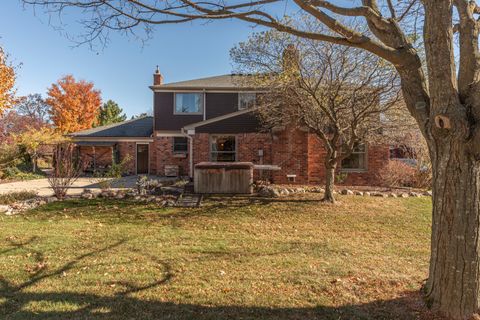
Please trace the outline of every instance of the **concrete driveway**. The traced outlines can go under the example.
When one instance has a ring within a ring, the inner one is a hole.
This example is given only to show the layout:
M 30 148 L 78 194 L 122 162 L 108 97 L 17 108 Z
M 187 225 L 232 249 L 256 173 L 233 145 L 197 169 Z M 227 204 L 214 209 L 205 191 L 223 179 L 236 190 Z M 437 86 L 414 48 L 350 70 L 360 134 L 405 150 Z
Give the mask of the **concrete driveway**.
M 51 190 L 47 179 L 39 179 L 35 180 L 23 181 L 7 183 L 0 183 L 0 194 L 3 194 L 16 191 L 36 191 L 39 196 L 52 196 L 53 194 L 52 190 Z M 73 186 L 69 189 L 68 194 L 71 195 L 76 195 L 81 194 L 83 190 L 87 188 L 100 192 L 100 187 L 99 183 L 101 180 L 97 178 L 83 177 L 77 179 Z M 112 180 L 112 189 L 129 188 L 135 187 L 135 183 L 137 180 L 137 176 L 130 176 L 117 179 L 103 179 L 106 180 Z

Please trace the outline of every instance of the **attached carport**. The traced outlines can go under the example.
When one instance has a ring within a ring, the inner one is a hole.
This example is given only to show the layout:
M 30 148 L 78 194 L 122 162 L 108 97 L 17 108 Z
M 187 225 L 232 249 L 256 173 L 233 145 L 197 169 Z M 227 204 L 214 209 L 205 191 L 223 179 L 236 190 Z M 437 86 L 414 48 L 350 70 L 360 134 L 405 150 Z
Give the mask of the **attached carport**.
M 120 163 L 129 156 L 130 161 L 127 161 L 125 174 L 148 174 L 150 165 L 150 145 L 153 141 L 153 117 L 147 116 L 109 125 L 89 129 L 69 134 L 73 141 L 78 147 L 79 156 L 87 163 L 85 170 L 87 172 L 100 172 L 108 170 L 115 163 Z
M 113 163 L 117 163 L 119 160 L 119 156 L 118 152 L 117 143 L 113 142 L 101 141 L 78 141 L 76 143 L 78 150 L 79 154 L 86 166 L 83 168 L 84 172 L 93 172 L 102 171 L 106 170 L 111 167 Z

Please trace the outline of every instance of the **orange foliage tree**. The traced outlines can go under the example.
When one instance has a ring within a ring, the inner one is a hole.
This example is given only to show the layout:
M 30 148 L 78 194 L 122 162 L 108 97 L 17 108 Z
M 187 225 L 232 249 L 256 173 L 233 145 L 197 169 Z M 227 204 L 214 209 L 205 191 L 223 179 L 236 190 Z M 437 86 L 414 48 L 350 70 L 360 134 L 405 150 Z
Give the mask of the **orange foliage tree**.
M 7 56 L 4 52 L 0 46 L 0 118 L 6 110 L 12 107 L 15 102 L 15 92 L 14 88 L 16 77 L 15 68 L 7 62 Z
M 92 127 L 97 117 L 101 103 L 101 98 L 100 91 L 94 89 L 93 83 L 82 80 L 76 81 L 72 75 L 67 75 L 51 86 L 48 90 L 48 97 L 46 101 L 51 108 L 51 118 L 56 127 L 63 133 L 69 133 L 81 130 L 88 129 Z

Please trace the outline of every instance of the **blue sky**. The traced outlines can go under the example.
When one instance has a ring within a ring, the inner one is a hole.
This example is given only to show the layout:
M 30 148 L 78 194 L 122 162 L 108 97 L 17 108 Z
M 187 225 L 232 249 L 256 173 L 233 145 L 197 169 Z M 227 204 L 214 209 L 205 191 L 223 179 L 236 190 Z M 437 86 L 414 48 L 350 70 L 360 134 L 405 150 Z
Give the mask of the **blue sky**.
M 22 63 L 17 83 L 18 93 L 22 95 L 30 93 L 41 93 L 44 97 L 48 87 L 65 74 L 72 74 L 77 78 L 94 82 L 97 89 L 101 89 L 103 100 L 112 99 L 119 103 L 128 116 L 145 112 L 152 108 L 152 94 L 148 87 L 151 83 L 155 66 L 158 64 L 166 82 L 170 82 L 226 73 L 230 73 L 232 69 L 229 57 L 229 49 L 240 41 L 246 40 L 250 32 L 261 30 L 239 21 L 221 21 L 209 24 L 191 23 L 158 27 L 153 39 L 144 46 L 136 40 L 118 35 L 113 35 L 108 47 L 100 52 L 94 52 L 86 46 L 74 47 L 74 43 L 48 24 L 48 17 L 40 13 L 35 16 L 31 8 L 24 10 L 18 0 L 3 0 L 0 6 L 0 43 L 9 54 L 14 63 Z M 79 34 L 81 30 L 79 24 L 66 25 L 66 30 L 72 34 Z

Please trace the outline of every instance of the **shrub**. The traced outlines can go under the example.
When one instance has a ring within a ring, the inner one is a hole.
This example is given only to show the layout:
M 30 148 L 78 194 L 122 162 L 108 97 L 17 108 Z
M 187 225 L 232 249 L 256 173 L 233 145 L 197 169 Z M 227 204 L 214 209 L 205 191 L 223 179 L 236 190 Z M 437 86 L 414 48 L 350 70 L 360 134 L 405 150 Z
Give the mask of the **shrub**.
M 37 193 L 33 191 L 19 191 L 17 192 L 12 192 L 0 195 L 0 204 L 4 204 L 6 205 L 11 204 L 18 201 L 22 201 L 34 198 L 37 196 Z
M 146 176 L 139 176 L 137 179 L 136 184 L 137 190 L 139 194 L 146 194 L 150 193 L 156 189 L 157 188 L 162 186 L 162 185 L 158 180 L 150 179 Z
M 81 172 L 82 164 L 80 160 L 75 157 L 74 152 L 74 144 L 65 143 L 57 146 L 54 152 L 54 167 L 51 174 L 48 178 L 48 181 L 56 197 L 62 200 L 66 195 L 68 190 L 77 179 Z
M 335 175 L 335 183 L 342 184 L 346 181 L 348 177 L 348 173 L 344 172 L 340 172 Z
M 117 163 L 113 163 L 112 165 L 107 172 L 103 175 L 104 177 L 119 178 L 127 172 L 129 163 L 132 159 L 131 155 L 126 155 L 121 162 Z
M 409 187 L 424 188 L 429 186 L 431 182 L 430 173 L 426 168 L 421 169 L 421 168 L 414 167 L 403 162 L 398 160 L 390 160 L 385 166 L 380 169 L 379 173 L 379 177 L 383 183 L 384 186 L 389 187 Z

